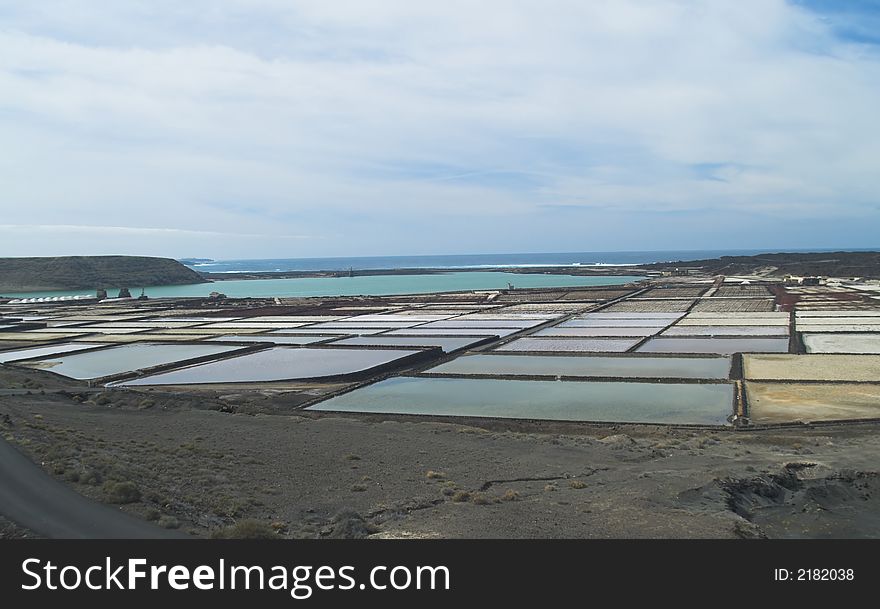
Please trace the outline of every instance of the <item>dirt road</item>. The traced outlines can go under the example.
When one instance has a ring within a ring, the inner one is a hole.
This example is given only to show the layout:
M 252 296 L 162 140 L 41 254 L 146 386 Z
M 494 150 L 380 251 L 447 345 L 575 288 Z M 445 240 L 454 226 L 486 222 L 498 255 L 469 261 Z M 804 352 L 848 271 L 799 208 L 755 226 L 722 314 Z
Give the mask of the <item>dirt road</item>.
M 49 476 L 46 472 L 5 441 L 0 438 L 0 513 L 12 521 L 42 536 L 50 538 L 105 538 L 142 539 L 176 537 L 187 537 L 180 532 L 163 529 L 118 510 L 90 500 L 75 492 L 71 488 Z

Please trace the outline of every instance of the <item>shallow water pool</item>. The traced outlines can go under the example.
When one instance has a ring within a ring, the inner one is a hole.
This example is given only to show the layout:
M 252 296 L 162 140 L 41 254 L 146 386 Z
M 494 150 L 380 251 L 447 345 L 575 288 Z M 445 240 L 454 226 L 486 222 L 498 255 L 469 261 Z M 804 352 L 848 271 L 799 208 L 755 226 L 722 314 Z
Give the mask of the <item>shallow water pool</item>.
M 628 357 L 507 355 L 479 354 L 463 356 L 430 369 L 426 373 L 437 374 L 556 376 L 643 378 L 722 379 L 728 379 L 731 363 L 730 357 Z
M 639 342 L 642 338 L 624 338 L 620 339 L 608 338 L 583 339 L 569 338 L 539 338 L 524 337 L 510 342 L 497 348 L 496 351 L 515 352 L 521 351 L 570 352 L 625 352 Z
M 555 326 L 538 331 L 531 336 L 540 337 L 646 337 L 655 333 L 662 328 L 630 327 L 571 327 Z
M 275 347 L 267 350 L 136 379 L 120 384 L 124 386 L 147 385 L 200 384 L 250 382 L 266 382 L 340 376 L 363 372 L 420 353 L 416 350 L 325 349 L 309 348 Z
M 663 332 L 660 336 L 756 336 L 788 336 L 788 326 L 686 326 L 676 325 Z
M 414 336 L 361 336 L 342 339 L 333 342 L 332 345 L 357 346 L 386 346 L 409 347 L 439 347 L 445 352 L 453 352 L 486 340 L 488 337 L 462 337 Z
M 557 327 L 577 327 L 581 328 L 600 327 L 642 327 L 659 329 L 665 327 L 670 324 L 672 320 L 658 319 L 631 319 L 609 318 L 605 319 L 583 318 L 574 318 L 570 320 L 562 323 Z
M 419 327 L 411 329 L 395 330 L 388 332 L 382 335 L 397 336 L 404 336 L 419 335 L 426 336 L 430 335 L 443 336 L 496 336 L 503 337 L 514 333 L 521 330 L 510 328 L 432 328 Z
M 41 359 L 23 364 L 31 367 L 49 370 L 57 374 L 80 380 L 95 379 L 212 355 L 219 355 L 234 351 L 242 347 L 223 345 L 156 344 L 133 343 L 91 352 L 66 354 Z
M 757 353 L 783 353 L 788 351 L 789 338 L 672 338 L 653 338 L 637 349 L 637 352 L 648 353 L 697 353 L 708 354 Z
M 338 336 L 320 335 L 309 335 L 305 336 L 287 335 L 260 335 L 249 334 L 245 335 L 226 335 L 209 338 L 204 342 L 232 342 L 255 343 L 268 343 L 298 345 L 304 345 L 338 338 Z
M 61 344 L 39 347 L 12 350 L 0 352 L 0 363 L 9 362 L 52 355 L 104 346 L 104 344 L 74 343 Z
M 582 421 L 610 421 L 646 423 L 725 425 L 732 412 L 733 396 L 732 386 L 727 384 L 671 384 L 602 382 L 398 377 L 379 382 L 313 405 L 309 410 L 453 416 L 489 417 Z

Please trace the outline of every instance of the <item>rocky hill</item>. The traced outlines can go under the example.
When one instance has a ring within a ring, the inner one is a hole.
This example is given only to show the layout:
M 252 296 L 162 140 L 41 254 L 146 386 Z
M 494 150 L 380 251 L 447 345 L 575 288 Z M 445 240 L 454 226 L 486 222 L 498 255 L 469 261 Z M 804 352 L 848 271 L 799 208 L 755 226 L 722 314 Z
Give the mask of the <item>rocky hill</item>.
M 72 256 L 60 257 L 0 258 L 0 294 L 8 293 L 59 290 L 94 290 L 100 288 L 115 288 L 128 287 L 133 290 L 147 286 L 176 285 L 204 283 L 202 276 L 173 259 L 135 256 Z
M 752 256 L 725 256 L 714 259 L 683 261 L 667 263 L 659 263 L 642 267 L 651 270 L 665 270 L 677 267 L 697 267 L 710 274 L 725 274 L 729 275 L 748 274 L 758 269 L 774 268 L 774 275 L 819 275 L 824 276 L 876 278 L 880 277 L 880 252 L 820 252 L 818 253 L 769 253 Z

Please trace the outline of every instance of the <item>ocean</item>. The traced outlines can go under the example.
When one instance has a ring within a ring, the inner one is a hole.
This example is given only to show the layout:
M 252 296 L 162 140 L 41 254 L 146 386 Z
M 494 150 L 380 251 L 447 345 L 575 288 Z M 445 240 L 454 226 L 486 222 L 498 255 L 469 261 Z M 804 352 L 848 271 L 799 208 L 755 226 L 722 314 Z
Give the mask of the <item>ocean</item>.
M 145 294 L 150 297 L 204 297 L 215 291 L 220 292 L 234 298 L 257 297 L 316 297 L 371 295 L 379 296 L 473 290 L 491 290 L 508 288 L 508 282 L 520 288 L 593 286 L 600 285 L 617 285 L 637 280 L 642 277 L 625 275 L 604 277 L 577 276 L 561 274 L 521 274 L 500 272 L 462 271 L 446 273 L 405 275 L 384 275 L 279 279 L 227 280 L 217 282 L 175 286 L 145 287 Z M 95 294 L 85 290 L 57 292 L 41 292 L 21 294 L 3 294 L 12 298 L 46 298 Z M 133 296 L 138 296 L 142 286 L 128 286 Z M 108 294 L 114 296 L 119 287 L 108 288 Z
M 121 287 L 128 287 L 136 297 L 143 287 L 148 297 L 204 297 L 216 290 L 230 297 L 290 297 L 412 294 L 451 291 L 504 289 L 510 283 L 517 287 L 568 287 L 622 284 L 639 278 L 626 275 L 626 265 L 713 258 L 726 255 L 754 255 L 768 250 L 672 250 L 668 251 L 644 251 L 451 255 L 313 258 L 230 260 L 180 259 L 183 263 L 199 272 L 228 274 L 232 278 L 238 273 L 259 272 L 381 270 L 422 268 L 427 269 L 449 269 L 447 273 L 251 280 L 234 280 L 178 286 L 104 286 L 112 296 Z M 541 267 L 620 266 L 620 277 L 588 277 L 563 274 L 519 274 L 495 271 L 478 271 L 484 268 Z M 9 293 L 2 295 L 14 298 L 46 298 L 80 295 L 95 295 L 91 289 L 53 292 Z
M 754 255 L 767 250 L 681 250 L 677 251 L 631 251 L 609 252 L 480 254 L 408 256 L 305 258 L 225 260 L 180 259 L 183 263 L 200 272 L 221 273 L 312 271 L 382 270 L 419 268 L 432 269 L 461 269 L 550 266 L 599 266 L 630 265 L 672 261 L 714 258 L 725 255 Z

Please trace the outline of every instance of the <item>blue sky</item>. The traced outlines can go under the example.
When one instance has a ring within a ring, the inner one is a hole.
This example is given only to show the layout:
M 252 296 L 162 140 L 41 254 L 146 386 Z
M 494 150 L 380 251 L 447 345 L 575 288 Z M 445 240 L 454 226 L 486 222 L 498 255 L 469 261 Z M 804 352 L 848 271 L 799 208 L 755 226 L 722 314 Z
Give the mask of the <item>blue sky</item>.
M 0 2 L 0 255 L 135 254 L 231 258 L 608 250 L 880 247 L 880 3 L 824 0 L 690 0 L 411 2 L 400 0 L 150 0 L 41 0 Z

